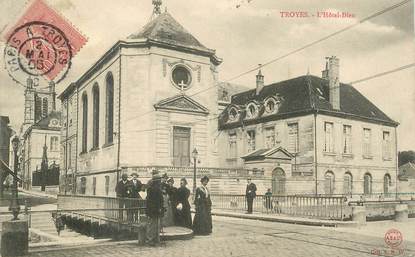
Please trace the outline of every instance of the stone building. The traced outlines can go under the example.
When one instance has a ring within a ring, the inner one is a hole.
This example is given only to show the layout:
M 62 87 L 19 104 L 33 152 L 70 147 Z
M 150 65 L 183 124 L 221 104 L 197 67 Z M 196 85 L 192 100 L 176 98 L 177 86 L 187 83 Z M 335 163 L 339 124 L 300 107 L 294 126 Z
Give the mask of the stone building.
M 10 121 L 8 116 L 0 116 L 0 160 L 2 160 L 5 164 L 9 164 L 10 143 L 10 139 L 13 131 L 12 130 L 9 125 Z
M 218 67 L 223 61 L 215 55 L 215 51 L 206 47 L 180 25 L 167 11 L 159 14 L 139 31 L 116 43 L 105 53 L 76 81 L 68 86 L 59 97 L 62 102 L 63 114 L 61 137 L 62 159 L 62 177 L 61 182 L 65 192 L 94 195 L 115 195 L 114 188 L 122 173 L 138 173 L 144 182 L 151 177 L 151 169 L 156 168 L 176 178 L 186 177 L 191 185 L 193 180 L 193 167 L 195 159 L 198 177 L 206 174 L 211 177 L 210 188 L 213 193 L 244 193 L 247 178 L 251 176 L 259 188 L 258 193 L 263 194 L 267 188 L 273 188 L 274 193 L 368 193 L 392 191 L 396 175 L 396 123 L 351 86 L 339 82 L 338 58 L 330 58 L 322 78 L 308 75 L 265 86 L 263 74 L 257 74 L 257 89 L 240 91 L 241 87 L 218 82 Z M 193 159 L 192 153 L 196 148 L 198 157 Z
M 40 170 L 42 161 L 43 151 L 45 144 L 47 148 L 47 155 L 51 164 L 59 165 L 60 161 L 60 148 L 61 112 L 56 110 L 56 99 L 55 86 L 52 82 L 47 88 L 39 88 L 39 86 L 35 85 L 33 80 L 29 78 L 25 93 L 25 98 L 24 121 L 20 133 L 21 146 L 20 153 L 20 174 L 23 180 L 23 188 L 30 190 L 40 190 L 41 186 L 32 186 L 32 178 L 33 174 L 36 170 Z M 58 184 L 44 188 L 52 193 L 57 192 Z
M 10 154 L 12 149 L 11 150 L 11 145 L 10 140 L 13 133 L 13 131 L 10 127 L 9 125 L 10 121 L 8 116 L 0 116 L 0 161 L 2 161 L 5 165 L 9 165 Z M 3 184 L 7 179 L 9 173 L 4 170 L 3 171 L 0 167 L 0 193 L 2 196 L 3 190 Z M 9 183 L 8 180 L 7 183 Z
M 191 167 L 191 152 L 196 148 L 198 152 L 198 167 L 216 167 L 219 159 L 219 154 L 216 141 L 217 123 L 216 118 L 219 114 L 216 85 L 217 81 L 217 68 L 222 60 L 215 55 L 215 51 L 206 47 L 180 25 L 167 11 L 160 14 L 137 33 L 132 34 L 126 39 L 119 41 L 100 58 L 93 66 L 59 96 L 63 104 L 63 115 L 62 146 L 68 179 L 76 172 L 76 186 L 78 192 L 96 194 L 114 194 L 114 187 L 121 171 L 137 171 L 154 167 Z M 203 94 L 197 93 L 204 90 Z
M 219 165 L 223 167 L 248 167 L 264 173 L 265 180 L 261 186 L 272 188 L 274 193 L 285 194 L 306 193 L 331 194 L 371 194 L 378 193 L 387 194 L 395 191 L 397 162 L 396 128 L 399 124 L 391 119 L 354 88 L 350 85 L 339 83 L 339 59 L 330 56 L 321 77 L 307 75 L 264 86 L 264 77 L 260 70 L 257 76 L 256 88 L 232 96 L 231 103 L 227 106 L 219 120 L 219 129 L 221 133 L 219 141 L 219 149 L 223 150 Z

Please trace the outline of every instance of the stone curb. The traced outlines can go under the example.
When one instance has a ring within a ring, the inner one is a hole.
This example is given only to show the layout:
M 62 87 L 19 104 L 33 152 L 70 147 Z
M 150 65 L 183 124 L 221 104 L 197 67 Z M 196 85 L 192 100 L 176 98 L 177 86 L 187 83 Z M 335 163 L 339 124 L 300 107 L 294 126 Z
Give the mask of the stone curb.
M 54 241 L 29 245 L 29 249 L 30 253 L 39 253 L 47 251 L 52 251 L 69 249 L 80 248 L 84 248 L 98 246 L 122 245 L 125 244 L 136 244 L 138 247 L 138 240 L 115 241 L 111 239 L 94 239 L 93 241 L 85 242 L 76 241 L 68 242 L 59 241 L 59 242 Z M 193 231 L 190 233 L 185 233 L 165 235 L 161 235 L 162 241 L 183 240 L 188 240 L 193 238 Z
M 287 218 L 274 216 L 268 216 L 268 217 L 260 215 L 250 214 L 244 214 L 212 211 L 212 215 L 219 216 L 236 218 L 245 219 L 256 220 L 260 220 L 270 222 L 276 222 L 292 224 L 304 225 L 313 226 L 336 227 L 357 227 L 360 225 L 356 222 L 350 221 L 338 221 L 322 220 L 312 219 L 300 218 L 296 219 L 295 217 L 291 218 L 291 217 Z

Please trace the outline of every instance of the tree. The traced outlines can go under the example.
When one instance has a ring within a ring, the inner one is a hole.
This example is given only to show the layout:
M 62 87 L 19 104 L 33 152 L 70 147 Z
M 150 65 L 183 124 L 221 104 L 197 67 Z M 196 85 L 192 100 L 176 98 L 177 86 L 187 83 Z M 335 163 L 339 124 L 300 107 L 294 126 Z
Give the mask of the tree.
M 407 163 L 407 162 L 411 162 L 415 163 L 415 152 L 410 150 L 408 151 L 406 151 L 398 152 L 398 162 L 399 166 L 400 166 Z

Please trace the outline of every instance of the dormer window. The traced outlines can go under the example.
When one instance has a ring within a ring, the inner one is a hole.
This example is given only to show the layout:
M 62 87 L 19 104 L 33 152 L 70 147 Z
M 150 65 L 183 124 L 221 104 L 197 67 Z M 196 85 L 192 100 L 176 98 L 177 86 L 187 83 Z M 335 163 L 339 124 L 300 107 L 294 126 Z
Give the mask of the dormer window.
M 228 112 L 229 120 L 229 122 L 234 122 L 238 120 L 239 118 L 239 113 L 236 107 L 231 107 Z
M 271 97 L 265 101 L 265 112 L 268 114 L 273 114 L 277 112 L 278 111 L 279 103 L 275 98 Z
M 255 118 L 258 114 L 258 108 L 255 103 L 252 103 L 248 104 L 246 108 L 247 118 Z

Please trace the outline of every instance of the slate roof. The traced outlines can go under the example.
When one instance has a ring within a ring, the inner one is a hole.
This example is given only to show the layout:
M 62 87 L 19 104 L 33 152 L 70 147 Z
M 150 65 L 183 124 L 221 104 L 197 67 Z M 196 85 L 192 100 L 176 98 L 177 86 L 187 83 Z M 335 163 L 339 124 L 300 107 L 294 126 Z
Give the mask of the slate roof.
M 23 137 L 26 137 L 31 130 L 33 129 L 50 130 L 54 130 L 59 131 L 61 128 L 61 112 L 59 111 L 53 111 L 50 113 L 45 117 L 44 117 L 34 124 L 27 129 L 24 133 Z M 55 127 L 51 127 L 49 126 L 50 122 L 53 119 L 57 119 L 59 123 L 59 126 Z
M 411 162 L 407 162 L 409 163 L 404 164 L 399 167 L 399 173 L 398 178 L 401 180 L 406 180 L 409 178 L 414 179 L 415 177 L 415 164 Z
M 316 112 L 333 116 L 341 117 L 360 120 L 392 126 L 396 126 L 399 124 L 390 118 L 353 87 L 351 85 L 340 83 L 340 110 L 334 110 L 329 101 L 329 96 L 328 81 L 319 77 L 310 75 L 305 75 L 265 86 L 257 96 L 256 90 L 252 89 L 232 96 L 231 104 L 224 110 L 219 120 L 219 129 L 226 129 L 244 126 L 245 125 L 261 123 L 267 121 L 294 117 Z M 277 95 L 280 99 L 280 103 L 277 114 L 264 115 L 263 106 L 259 111 L 259 115 L 253 119 L 245 120 L 245 107 L 251 100 L 262 104 L 267 97 Z M 232 105 L 240 107 L 239 120 L 232 123 L 228 122 L 228 110 Z
M 214 53 L 215 51 L 206 47 L 202 44 L 180 24 L 167 12 L 164 12 L 156 18 L 144 26 L 142 30 L 137 33 L 131 34 L 127 39 L 137 39 L 146 38 L 151 40 L 169 44 L 181 46 L 195 49 Z
M 49 124 L 52 119 L 57 119 L 60 123 L 61 119 L 61 112 L 59 111 L 53 111 L 50 113 L 45 117 L 40 120 L 32 126 L 33 128 L 46 129 L 55 129 L 55 127 L 49 127 Z M 60 127 L 57 129 L 60 130 Z

